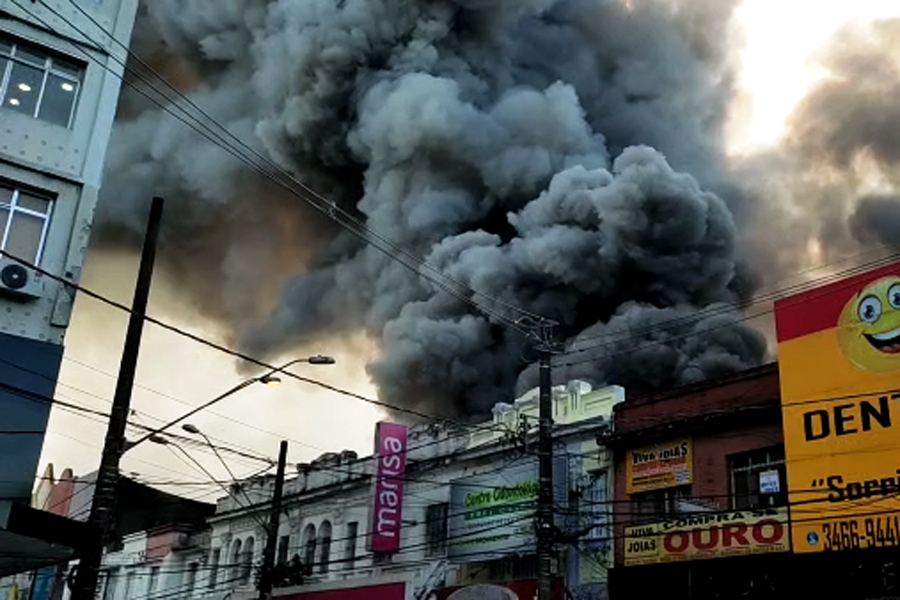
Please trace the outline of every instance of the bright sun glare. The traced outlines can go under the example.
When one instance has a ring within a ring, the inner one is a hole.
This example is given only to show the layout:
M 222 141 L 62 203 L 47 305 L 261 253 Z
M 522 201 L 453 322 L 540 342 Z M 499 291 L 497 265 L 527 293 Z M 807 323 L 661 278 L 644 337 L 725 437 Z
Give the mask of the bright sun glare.
M 736 13 L 744 33 L 745 44 L 740 56 L 741 64 L 740 83 L 743 95 L 750 101 L 738 118 L 741 122 L 732 127 L 729 136 L 729 148 L 732 154 L 750 153 L 761 147 L 778 143 L 785 122 L 791 111 L 817 77 L 809 68 L 808 61 L 815 51 L 822 47 L 830 36 L 844 24 L 856 21 L 863 22 L 900 15 L 900 1 L 895 0 L 745 0 Z

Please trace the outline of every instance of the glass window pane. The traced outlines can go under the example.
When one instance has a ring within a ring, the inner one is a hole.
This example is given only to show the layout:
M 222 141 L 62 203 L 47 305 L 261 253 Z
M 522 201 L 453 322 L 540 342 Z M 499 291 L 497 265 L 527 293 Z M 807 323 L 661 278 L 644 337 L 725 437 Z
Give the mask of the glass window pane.
M 6 40 L 0 39 L 0 54 L 10 55 L 12 51 L 12 43 Z
M 735 508 L 740 509 L 744 508 L 749 505 L 750 487 L 749 479 L 746 473 L 734 474 L 734 488 L 733 492 L 735 500 Z
M 27 47 L 17 43 L 15 50 L 14 56 L 18 59 L 42 68 L 46 65 L 47 54 L 38 50 Z
M 65 79 L 56 75 L 50 74 L 47 79 L 46 87 L 42 98 L 38 118 L 68 128 L 72 107 L 76 98 L 77 88 L 77 83 Z
M 7 66 L 11 61 L 4 57 L 0 56 L 0 90 L 2 90 L 3 81 L 6 74 Z M 0 101 L 4 98 L 0 97 Z
M 14 61 L 8 84 L 3 106 L 33 116 L 43 78 L 43 71 Z
M 6 187 L 0 186 L 0 205 L 4 205 L 7 206 L 11 203 L 14 190 Z
M 75 62 L 60 58 L 52 58 L 52 70 L 68 76 L 71 78 L 81 80 L 81 75 L 84 69 L 83 66 Z
M 17 205 L 27 209 L 46 214 L 48 214 L 50 205 L 50 200 L 46 198 L 20 191 L 17 201 Z
M 45 220 L 21 213 L 16 213 L 13 217 L 5 250 L 15 256 L 31 262 L 36 260 Z
M 5 231 L 7 222 L 8 221 L 9 211 L 5 209 L 0 209 L 0 242 L 2 242 L 2 236 Z

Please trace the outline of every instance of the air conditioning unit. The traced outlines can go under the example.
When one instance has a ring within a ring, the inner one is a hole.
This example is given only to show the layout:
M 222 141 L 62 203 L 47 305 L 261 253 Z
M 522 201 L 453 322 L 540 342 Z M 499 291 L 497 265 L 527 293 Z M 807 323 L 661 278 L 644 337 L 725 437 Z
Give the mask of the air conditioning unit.
M 43 277 L 31 269 L 11 259 L 1 258 L 0 263 L 0 293 L 17 297 L 21 299 L 37 298 L 42 296 L 44 292 L 44 284 Z

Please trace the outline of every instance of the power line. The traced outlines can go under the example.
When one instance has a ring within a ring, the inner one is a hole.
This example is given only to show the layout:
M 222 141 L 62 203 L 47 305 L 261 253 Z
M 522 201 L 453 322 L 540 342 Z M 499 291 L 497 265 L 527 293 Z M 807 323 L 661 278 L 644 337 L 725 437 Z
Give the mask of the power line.
M 218 412 L 212 409 L 209 409 L 204 412 L 238 425 L 244 426 L 277 438 L 283 437 L 282 435 L 274 432 L 263 429 L 252 424 Z M 142 384 L 136 383 L 135 387 L 139 388 L 153 394 L 176 402 L 186 406 L 193 407 L 197 406 L 176 396 L 163 392 Z M 106 376 L 115 379 L 116 375 L 104 370 L 66 355 L 62 358 L 87 369 Z M 324 452 L 328 451 L 321 447 L 298 440 L 289 439 L 293 442 L 306 447 Z M 225 441 L 214 436 L 208 436 L 215 441 L 220 444 Z M 152 418 L 161 422 L 165 422 L 165 419 L 147 414 Z M 237 446 L 232 441 L 231 444 L 242 449 L 252 451 L 253 449 L 246 447 Z
M 114 43 L 123 48 L 125 52 L 225 135 L 237 144 L 238 150 L 214 130 L 147 80 L 142 75 L 112 54 L 108 55 L 138 78 L 171 105 L 176 106 L 189 118 L 209 132 L 221 143 L 214 143 L 277 184 L 305 202 L 366 244 L 373 247 L 437 287 L 483 313 L 527 335 L 531 331 L 522 327 L 526 320 L 535 323 L 547 323 L 546 318 L 474 289 L 431 265 L 372 229 L 353 215 L 312 189 L 268 158 L 258 152 L 205 112 L 195 103 L 177 89 L 125 45 L 108 32 L 76 3 L 71 3 Z M 473 297 L 481 297 L 489 303 L 502 306 L 511 312 L 521 316 L 517 319 L 511 319 L 481 303 L 475 301 Z M 71 26 L 91 44 L 95 43 L 86 33 L 58 12 L 45 4 L 48 9 Z M 200 133 L 197 128 L 185 122 L 190 127 Z M 251 158 L 244 154 L 243 149 L 250 153 Z
M 734 312 L 734 307 L 727 306 L 698 311 L 688 316 L 671 318 L 652 325 L 630 328 L 621 332 L 610 332 L 587 338 L 575 338 L 572 342 L 574 347 L 557 354 L 562 356 L 593 352 L 603 348 L 618 345 L 647 333 L 653 333 L 670 329 L 676 329 L 680 326 L 694 325 L 705 319 Z M 896 254 L 888 257 L 860 265 L 841 273 L 805 283 L 793 289 L 788 288 L 772 293 L 770 298 L 758 298 L 747 305 L 765 303 L 807 290 L 812 290 L 832 280 L 840 281 L 849 277 L 895 261 L 900 255 Z M 637 340 L 636 347 L 589 356 L 580 359 L 553 363 L 557 367 L 567 367 L 605 360 L 610 358 L 634 353 L 655 346 L 668 346 L 674 341 L 695 337 L 699 331 L 692 331 L 678 335 L 670 336 L 663 340 Z M 774 312 L 774 308 L 767 308 L 752 314 L 737 317 L 724 323 L 703 328 L 702 333 L 733 327 L 737 323 L 749 321 Z M 581 343 L 588 340 L 604 338 L 615 338 L 618 334 L 618 338 L 587 346 L 581 347 Z
M 389 410 L 414 416 L 434 422 L 455 422 L 450 419 L 437 417 L 409 408 L 370 398 L 348 390 L 287 371 L 279 372 L 298 381 L 309 384 Z M 278 367 L 241 352 L 232 349 L 145 314 L 141 318 L 166 330 L 259 367 L 277 371 Z M 131 308 L 86 288 L 79 284 L 56 275 L 28 261 L 13 255 L 5 250 L 0 249 L 0 254 L 74 290 L 124 312 L 132 313 Z M 72 47 L 88 59 L 140 92 L 136 87 L 74 42 L 67 39 Z M 49 31 L 59 33 L 42 18 L 26 8 L 17 0 L 11 0 L 19 9 L 29 15 Z M 44 4 L 45 8 L 55 14 L 92 43 L 89 37 L 80 29 L 48 5 Z M 108 55 L 129 70 L 127 66 L 112 55 Z M 159 107 L 173 114 L 163 106 Z M 95 46 L 96 51 L 103 51 Z
M 815 278 L 789 286 L 774 289 L 763 294 L 757 294 L 751 301 L 741 304 L 740 308 L 744 310 L 755 305 L 764 304 L 821 286 L 827 283 L 844 280 L 855 275 L 895 262 L 900 257 L 900 253 L 893 253 L 868 262 L 861 263 L 842 271 Z M 606 332 L 593 336 L 576 338 L 573 342 L 577 344 L 593 340 L 620 337 L 624 339 L 637 335 L 653 332 L 661 328 L 676 328 L 681 325 L 693 324 L 708 318 L 733 312 L 738 307 L 725 303 L 718 303 L 721 305 L 699 309 L 689 315 L 666 319 L 656 324 L 634 327 L 625 332 Z M 613 344 L 615 340 L 606 343 L 569 350 L 563 354 L 573 354 Z M 824 269 L 844 261 L 820 265 L 816 269 Z M 756 318 L 772 311 L 766 310 L 750 318 Z M 856 256 L 864 256 L 870 252 L 865 252 Z

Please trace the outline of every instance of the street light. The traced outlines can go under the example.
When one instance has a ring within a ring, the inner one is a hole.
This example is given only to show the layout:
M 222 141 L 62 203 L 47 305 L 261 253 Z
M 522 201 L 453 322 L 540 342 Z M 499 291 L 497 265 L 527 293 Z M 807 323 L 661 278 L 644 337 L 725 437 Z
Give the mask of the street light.
M 276 374 L 284 372 L 289 367 L 299 363 L 304 363 L 316 365 L 331 365 L 336 363 L 334 357 L 319 355 L 295 359 L 260 376 L 251 378 L 244 381 L 209 401 L 189 411 L 177 418 L 147 433 L 133 442 L 126 440 L 123 445 L 122 454 L 141 443 L 154 437 L 191 416 L 213 405 L 247 387 L 258 382 L 268 385 L 277 385 L 281 381 Z
M 227 495 L 231 495 L 229 489 L 221 482 L 195 458 L 182 447 L 173 441 L 161 435 L 152 435 L 146 439 L 151 442 L 160 445 L 176 449 L 188 459 L 214 483 L 218 485 Z M 254 514 L 253 517 L 261 527 L 265 529 L 266 523 Z M 247 498 L 248 504 L 243 506 L 245 509 L 253 503 L 244 491 L 244 496 Z M 227 465 L 225 466 L 235 483 L 239 483 L 234 477 Z M 216 455 L 222 460 L 217 451 Z M 239 505 L 243 503 L 238 500 Z
M 181 425 L 183 430 L 189 433 L 202 436 L 206 443 L 212 450 L 232 480 L 236 483 L 238 483 L 238 479 L 231 470 L 227 463 L 223 458 L 216 447 L 207 435 L 194 425 L 189 423 Z
M 274 375 L 293 363 L 291 363 L 258 378 L 258 381 L 268 386 L 277 386 L 282 383 L 282 379 Z M 336 363 L 336 361 L 333 357 L 320 355 L 315 355 L 305 359 L 305 362 L 315 365 L 331 365 Z

